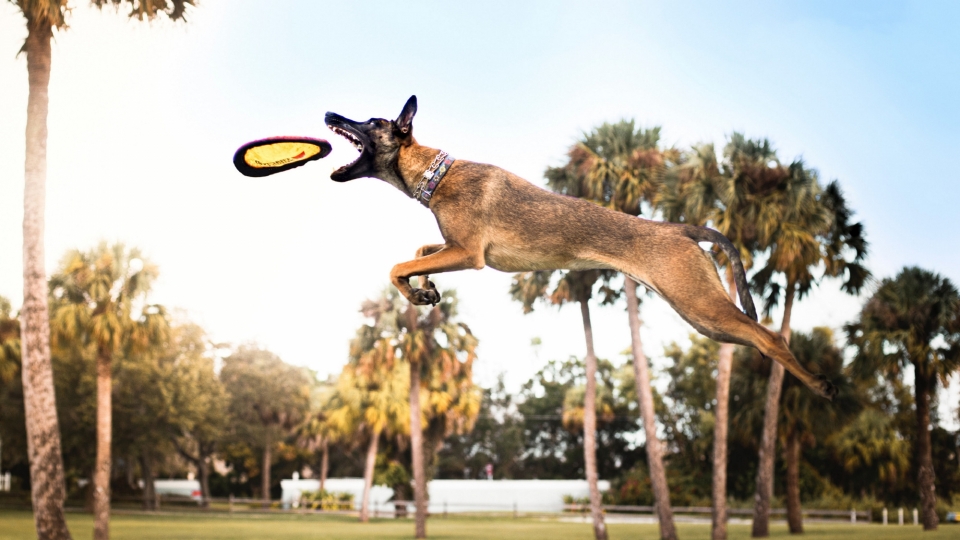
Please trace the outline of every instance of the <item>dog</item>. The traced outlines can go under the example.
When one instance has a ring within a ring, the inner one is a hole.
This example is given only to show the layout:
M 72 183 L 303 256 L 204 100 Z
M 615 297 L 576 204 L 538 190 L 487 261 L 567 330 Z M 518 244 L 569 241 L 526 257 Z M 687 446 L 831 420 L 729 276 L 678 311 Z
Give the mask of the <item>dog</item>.
M 429 278 L 431 274 L 489 267 L 506 272 L 563 269 L 575 270 L 612 269 L 623 273 L 664 298 L 682 318 L 702 334 L 716 341 L 751 346 L 778 362 L 820 396 L 831 400 L 838 391 L 821 375 L 810 374 L 794 357 L 781 336 L 759 324 L 738 251 L 726 237 L 710 228 L 642 219 L 601 207 L 584 200 L 552 193 L 496 166 L 455 159 L 437 149 L 420 145 L 413 136 L 413 119 L 417 111 L 417 96 L 411 96 L 395 121 L 376 117 L 360 123 L 328 111 L 324 122 L 335 133 L 349 140 L 360 152 L 356 160 L 332 172 L 331 179 L 340 183 L 367 176 L 385 181 L 429 208 L 434 214 L 445 243 L 419 247 L 413 260 L 394 265 L 390 274 L 391 282 L 414 305 L 431 305 L 439 302 L 440 295 Z M 744 313 L 729 299 L 711 256 L 699 246 L 699 242 L 717 243 L 729 259 Z M 419 289 L 410 285 L 410 277 L 419 277 Z

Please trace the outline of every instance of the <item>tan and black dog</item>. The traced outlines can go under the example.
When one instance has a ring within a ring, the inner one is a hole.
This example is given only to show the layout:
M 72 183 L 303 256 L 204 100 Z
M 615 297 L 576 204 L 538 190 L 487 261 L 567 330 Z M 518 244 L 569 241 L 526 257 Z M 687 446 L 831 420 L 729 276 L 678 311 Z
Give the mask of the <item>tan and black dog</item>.
M 489 267 L 506 272 L 561 269 L 616 269 L 660 294 L 692 327 L 713 340 L 756 347 L 763 354 L 774 359 L 821 396 L 832 399 L 837 390 L 821 376 L 812 375 L 797 362 L 780 335 L 757 323 L 755 310 L 737 249 L 722 234 L 712 229 L 643 219 L 600 207 L 586 201 L 549 192 L 495 166 L 446 157 L 440 150 L 420 145 L 413 136 L 412 122 L 417 109 L 416 96 L 411 97 L 396 120 L 374 118 L 360 123 L 328 111 L 324 120 L 329 128 L 354 144 L 361 154 L 355 161 L 332 172 L 331 179 L 342 182 L 366 176 L 381 179 L 428 206 L 435 216 L 445 243 L 420 247 L 413 260 L 393 266 L 391 281 L 410 302 L 418 305 L 435 304 L 441 296 L 426 276 L 437 273 Z M 712 258 L 697 242 L 717 243 L 732 262 L 741 303 L 749 316 L 740 311 L 726 294 Z M 408 280 L 418 275 L 420 288 L 413 288 Z M 432 193 L 425 189 L 425 182 L 432 180 Z

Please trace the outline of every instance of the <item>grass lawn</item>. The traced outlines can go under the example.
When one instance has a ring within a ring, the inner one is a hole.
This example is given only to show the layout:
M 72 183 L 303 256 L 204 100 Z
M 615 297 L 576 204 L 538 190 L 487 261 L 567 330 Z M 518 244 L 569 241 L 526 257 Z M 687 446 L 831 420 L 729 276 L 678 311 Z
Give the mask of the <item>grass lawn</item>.
M 413 537 L 413 523 L 409 520 L 384 519 L 361 525 L 352 518 L 337 516 L 259 515 L 173 515 L 115 514 L 111 523 L 111 538 L 116 540 L 129 539 L 318 539 L 409 539 Z M 543 538 L 555 540 L 592 538 L 592 527 L 587 523 L 569 523 L 529 518 L 437 518 L 428 520 L 428 537 L 434 539 L 455 539 L 532 540 Z M 942 525 L 936 533 L 924 533 L 918 526 L 823 524 L 807 524 L 805 538 L 816 540 L 864 539 L 875 540 L 921 538 L 925 540 L 944 539 L 960 539 L 960 525 Z M 35 538 L 31 513 L 22 511 L 0 511 L 0 540 L 24 540 Z M 659 537 L 657 525 L 641 524 L 610 524 L 611 540 Z M 89 514 L 69 513 L 68 524 L 75 539 L 92 538 L 92 518 Z M 682 524 L 678 525 L 680 538 L 684 540 L 709 539 L 709 525 Z M 749 538 L 749 525 L 730 525 L 730 540 Z M 772 526 L 772 538 L 789 538 L 784 524 Z

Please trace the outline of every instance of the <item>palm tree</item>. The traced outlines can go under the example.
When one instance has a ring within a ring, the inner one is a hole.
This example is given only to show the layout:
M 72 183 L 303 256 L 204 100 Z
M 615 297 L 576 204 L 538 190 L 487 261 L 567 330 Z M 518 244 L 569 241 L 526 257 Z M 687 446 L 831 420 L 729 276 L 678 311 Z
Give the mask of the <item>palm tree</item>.
M 791 341 L 791 351 L 803 366 L 824 374 L 837 383 L 838 393 L 831 403 L 811 393 L 796 378 L 788 377 L 783 381 L 782 392 L 777 392 L 783 411 L 773 437 L 782 442 L 787 471 L 786 480 L 787 517 L 790 533 L 802 533 L 802 519 L 800 502 L 799 470 L 804 446 L 812 447 L 820 440 L 825 440 L 858 414 L 866 397 L 863 387 L 854 385 L 845 371 L 843 354 L 835 345 L 832 331 L 827 328 L 817 327 L 810 334 L 796 333 Z M 768 404 L 764 396 L 769 396 L 768 381 L 776 363 L 762 357 L 753 349 L 742 349 L 737 355 L 742 355 L 734 374 L 732 388 L 739 399 L 740 406 L 734 420 L 742 437 L 752 440 L 756 432 L 755 427 L 767 420 Z
M 355 363 L 348 364 L 340 375 L 337 386 L 337 401 L 342 405 L 330 413 L 330 422 L 345 432 L 351 429 L 358 434 L 365 434 L 368 440 L 368 446 L 364 470 L 364 487 L 359 518 L 361 522 L 369 522 L 369 501 L 373 480 L 379 440 L 382 435 L 394 433 L 406 434 L 409 430 L 409 415 L 407 397 L 409 390 L 409 373 L 406 363 L 389 353 L 391 347 L 375 348 L 362 352 Z
M 337 442 L 352 435 L 351 430 L 343 430 L 330 418 L 333 412 L 343 405 L 339 400 L 335 386 L 328 384 L 318 386 L 318 395 L 312 401 L 317 408 L 312 412 L 310 419 L 302 426 L 301 436 L 305 439 L 309 450 L 314 453 L 319 447 L 321 454 L 319 486 L 319 490 L 324 491 L 329 469 L 329 460 L 330 444 Z
M 924 530 L 936 530 L 938 523 L 936 508 L 935 477 L 932 460 L 930 432 L 930 400 L 936 391 L 938 382 L 945 383 L 948 376 L 960 367 L 960 294 L 951 282 L 938 274 L 915 267 L 906 267 L 894 278 L 885 278 L 865 305 L 857 320 L 846 327 L 849 342 L 857 348 L 852 367 L 861 375 L 866 376 L 879 370 L 891 377 L 899 377 L 903 369 L 909 366 L 913 367 L 917 430 L 916 454 L 922 518 Z
M 48 94 L 52 58 L 51 43 L 54 29 L 65 29 L 69 0 L 13 0 L 26 19 L 27 37 L 21 51 L 26 53 L 29 87 L 27 111 L 23 235 L 23 256 L 24 298 L 21 310 L 21 324 L 24 349 L 22 374 L 24 389 L 35 527 L 38 535 L 44 538 L 71 538 L 63 516 L 64 480 L 59 430 L 56 414 L 49 340 L 50 331 L 44 262 L 44 228 Z M 194 0 L 90 0 L 94 6 L 130 4 L 132 17 L 152 19 L 161 12 L 174 21 L 184 18 L 186 5 L 193 5 Z
M 547 293 L 553 271 L 538 271 L 515 274 L 510 293 L 514 300 L 521 302 L 525 313 L 533 311 L 533 304 L 539 299 L 558 306 L 574 301 L 579 303 L 583 325 L 586 345 L 585 365 L 586 369 L 586 384 L 584 398 L 583 428 L 584 432 L 584 457 L 585 469 L 590 495 L 590 502 L 595 538 L 599 540 L 606 540 L 607 532 L 601 507 L 602 501 L 598 486 L 598 478 L 596 458 L 596 381 L 597 359 L 595 354 L 589 305 L 595 284 L 602 279 L 607 282 L 611 276 L 609 271 L 587 270 L 589 271 L 566 271 L 562 272 L 554 290 Z M 607 288 L 608 294 L 616 294 Z
M 91 347 L 95 350 L 97 371 L 97 451 L 93 477 L 94 535 L 97 540 L 109 538 L 111 449 L 112 429 L 112 371 L 114 358 L 121 354 L 141 354 L 151 350 L 158 351 L 167 338 L 168 323 L 163 306 L 146 304 L 146 298 L 158 273 L 157 268 L 143 259 L 137 249 L 128 249 L 120 243 L 112 246 L 103 243 L 89 252 L 71 251 L 64 258 L 58 272 L 50 280 L 53 310 L 51 334 L 54 347 L 65 350 Z
M 816 171 L 807 169 L 800 159 L 788 166 L 788 173 L 773 191 L 766 204 L 770 211 L 779 215 L 777 227 L 766 241 L 771 245 L 767 262 L 753 277 L 754 288 L 765 294 L 765 310 L 768 314 L 780 302 L 781 286 L 772 280 L 775 274 L 782 275 L 786 283 L 782 290 L 784 310 L 780 334 L 789 345 L 791 338 L 791 314 L 795 299 L 802 299 L 822 277 L 846 277 L 841 290 L 857 295 L 870 274 L 861 264 L 868 250 L 861 223 L 850 224 L 851 213 L 836 180 L 825 190 L 821 189 Z M 752 536 L 765 537 L 769 535 L 770 502 L 773 492 L 773 480 L 780 396 L 785 370 L 778 364 L 771 368 L 768 382 L 758 468 Z M 803 532 L 798 509 L 790 522 L 791 532 Z M 814 273 L 822 263 L 824 268 L 823 276 Z
M 414 481 L 415 520 L 415 534 L 417 538 L 426 538 L 426 476 L 427 452 L 433 457 L 447 434 L 465 432 L 471 430 L 479 412 L 482 396 L 479 389 L 472 381 L 472 365 L 476 358 L 477 341 L 465 324 L 457 320 L 457 300 L 455 291 L 444 291 L 440 302 L 431 308 L 422 310 L 401 300 L 399 293 L 392 287 L 386 290 L 378 300 L 364 302 L 361 312 L 375 321 L 366 333 L 365 342 L 373 343 L 386 336 L 392 339 L 383 341 L 386 355 L 388 349 L 405 360 L 410 368 L 409 399 L 411 456 Z M 425 433 L 433 444 L 425 445 Z
M 605 123 L 586 134 L 568 153 L 568 161 L 563 167 L 549 168 L 545 174 L 550 188 L 557 192 L 586 199 L 612 209 L 636 216 L 641 213 L 643 202 L 652 202 L 656 195 L 663 172 L 679 154 L 673 149 L 663 150 L 659 149 L 660 127 L 645 129 L 637 128 L 632 120 L 623 120 L 614 124 Z M 640 333 L 639 305 L 636 282 L 625 276 L 624 283 L 632 347 L 635 386 L 647 442 L 646 449 L 662 539 L 673 540 L 677 538 L 671 507 L 660 443 L 656 435 L 655 415 L 648 363 L 642 348 Z
M 20 326 L 19 320 L 11 316 L 11 303 L 4 297 L 0 296 L 0 383 L 7 383 L 15 377 L 20 367 L 21 359 Z
M 729 138 L 724 150 L 724 161 L 718 164 L 713 146 L 708 144 L 697 145 L 680 157 L 678 165 L 667 172 L 656 205 L 667 220 L 698 225 L 711 225 L 722 233 L 738 248 L 745 270 L 752 268 L 753 254 L 763 250 L 777 224 L 778 217 L 773 206 L 768 204 L 771 195 L 786 173 L 768 140 L 750 140 L 735 132 Z M 712 539 L 725 540 L 727 536 L 726 486 L 727 482 L 727 446 L 729 427 L 729 393 L 734 345 L 725 343 L 720 345 L 718 355 L 713 464 L 713 489 Z M 715 255 L 722 266 L 726 267 L 726 280 L 731 301 L 737 302 L 737 291 L 732 269 L 715 245 Z

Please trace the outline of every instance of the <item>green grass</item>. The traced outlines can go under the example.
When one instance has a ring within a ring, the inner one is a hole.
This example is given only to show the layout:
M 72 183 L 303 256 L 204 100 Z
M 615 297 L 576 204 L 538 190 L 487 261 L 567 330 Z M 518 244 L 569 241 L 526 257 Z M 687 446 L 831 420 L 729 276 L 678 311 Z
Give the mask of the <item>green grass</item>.
M 114 515 L 111 524 L 111 538 L 115 540 L 130 539 L 165 539 L 175 540 L 198 539 L 408 539 L 413 537 L 413 523 L 409 520 L 380 519 L 367 524 L 358 524 L 354 518 L 339 516 L 259 515 L 153 515 L 132 513 Z M 530 518 L 513 519 L 509 518 L 434 517 L 428 523 L 428 536 L 432 539 L 534 540 L 541 538 L 556 540 L 593 538 L 590 523 L 570 523 Z M 960 538 L 960 526 L 947 524 L 934 533 L 925 533 L 917 526 L 896 526 L 833 524 L 806 524 L 806 533 L 802 538 L 817 540 L 863 539 L 876 540 L 920 538 L 927 540 Z M 31 513 L 21 511 L 0 511 L 0 540 L 15 540 L 35 538 Z M 659 538 L 657 526 L 641 524 L 610 524 L 610 539 Z M 69 513 L 68 524 L 75 539 L 92 538 L 92 519 L 89 514 Z M 681 540 L 706 540 L 709 536 L 709 525 L 680 523 L 678 527 Z M 748 525 L 729 525 L 729 540 L 748 539 L 750 531 Z M 774 525 L 771 538 L 789 538 L 785 525 Z

